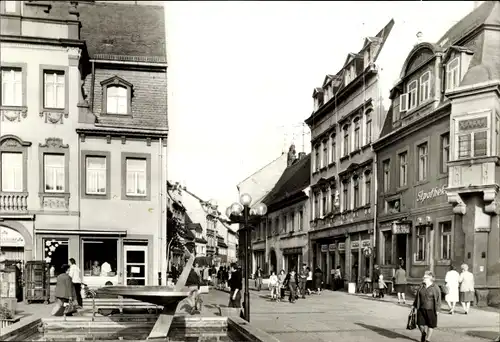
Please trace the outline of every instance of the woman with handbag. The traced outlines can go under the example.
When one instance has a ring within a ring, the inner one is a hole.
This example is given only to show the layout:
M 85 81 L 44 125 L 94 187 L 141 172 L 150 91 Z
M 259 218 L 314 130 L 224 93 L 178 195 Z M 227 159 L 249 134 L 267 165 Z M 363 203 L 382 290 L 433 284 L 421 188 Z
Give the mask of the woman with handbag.
M 456 304 L 459 300 L 459 273 L 455 269 L 454 265 L 450 265 L 449 271 L 445 274 L 445 299 L 450 310 L 449 314 L 454 314 Z
M 52 315 L 55 316 L 72 315 L 76 310 L 73 301 L 76 297 L 75 289 L 73 285 L 72 280 L 68 273 L 71 266 L 64 264 L 61 268 L 61 274 L 58 275 L 55 289 L 56 305 L 52 311 Z
M 461 267 L 462 272 L 461 272 L 459 277 L 460 287 L 460 301 L 465 312 L 465 314 L 468 314 L 470 307 L 471 302 L 475 301 L 474 277 L 472 273 L 468 271 L 468 264 L 462 264 Z
M 416 322 L 421 333 L 421 342 L 430 342 L 433 331 L 437 326 L 437 317 L 441 307 L 441 291 L 438 286 L 434 282 L 434 276 L 432 272 L 426 271 L 423 277 L 423 283 L 417 292 L 413 306 L 414 310 L 416 310 Z

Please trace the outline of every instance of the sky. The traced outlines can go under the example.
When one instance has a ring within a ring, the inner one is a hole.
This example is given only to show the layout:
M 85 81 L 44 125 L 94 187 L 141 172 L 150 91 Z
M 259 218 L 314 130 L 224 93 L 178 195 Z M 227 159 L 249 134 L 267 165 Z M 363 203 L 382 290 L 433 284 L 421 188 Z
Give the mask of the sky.
M 165 1 L 167 34 L 169 123 L 168 158 L 168 180 L 186 185 L 188 190 L 205 200 L 213 199 L 218 203 L 220 212 L 224 213 L 227 206 L 238 200 L 237 184 L 276 158 L 294 142 L 298 151 L 310 152 L 310 136 L 303 122 L 312 113 L 313 105 L 312 94 L 315 87 L 321 86 L 326 74 L 333 74 L 342 68 L 348 53 L 359 51 L 366 36 L 375 36 L 393 17 L 395 24 L 389 40 L 393 39 L 398 43 L 388 46 L 395 61 L 384 72 L 396 81 L 405 59 L 417 41 L 416 34 L 422 32 L 424 41 L 435 42 L 454 24 L 473 9 L 474 1 L 400 1 L 342 2 L 306 1 L 253 2 L 225 1 Z M 183 200 L 193 221 L 205 224 L 205 215 L 196 201 L 184 193 Z

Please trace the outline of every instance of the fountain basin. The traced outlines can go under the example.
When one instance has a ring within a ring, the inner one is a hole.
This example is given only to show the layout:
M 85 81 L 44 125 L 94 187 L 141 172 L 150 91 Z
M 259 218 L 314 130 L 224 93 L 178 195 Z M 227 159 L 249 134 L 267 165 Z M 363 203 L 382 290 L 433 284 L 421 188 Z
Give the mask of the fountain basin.
M 186 289 L 186 291 L 177 291 L 173 288 L 165 286 L 106 286 L 101 288 L 97 291 L 98 293 L 117 295 L 127 298 L 135 299 L 141 301 L 157 305 L 162 306 L 166 309 L 175 310 L 177 304 L 185 298 L 189 296 L 190 292 Z

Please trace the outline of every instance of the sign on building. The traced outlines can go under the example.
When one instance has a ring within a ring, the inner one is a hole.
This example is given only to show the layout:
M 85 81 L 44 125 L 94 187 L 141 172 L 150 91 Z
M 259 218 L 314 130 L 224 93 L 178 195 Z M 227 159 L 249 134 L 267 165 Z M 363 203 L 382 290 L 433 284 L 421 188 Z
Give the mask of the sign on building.
M 321 252 L 326 252 L 324 253 L 328 252 L 328 245 L 324 244 L 326 245 L 321 245 Z
M 343 242 L 339 243 L 338 244 L 338 250 L 341 251 L 345 251 L 345 243 Z
M 411 225 L 408 223 L 400 223 L 394 222 L 392 226 L 392 233 L 395 234 L 410 234 Z
M 330 252 L 334 252 L 336 249 L 336 244 L 334 243 L 335 244 L 330 244 L 329 246 L 329 250 Z
M 25 245 L 25 241 L 22 235 L 16 231 L 12 229 L 5 227 L 1 226 L 0 229 L 0 248 L 1 246 L 8 247 L 24 247 Z
M 351 249 L 358 249 L 360 246 L 360 241 L 352 241 L 351 244 Z

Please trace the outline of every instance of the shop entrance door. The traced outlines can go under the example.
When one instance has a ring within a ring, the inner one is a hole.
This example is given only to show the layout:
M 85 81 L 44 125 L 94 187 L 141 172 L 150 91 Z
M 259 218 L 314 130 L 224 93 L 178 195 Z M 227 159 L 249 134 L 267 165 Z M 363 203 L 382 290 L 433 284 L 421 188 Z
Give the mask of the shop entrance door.
M 396 261 L 398 266 L 401 262 L 404 268 L 406 269 L 407 246 L 407 235 L 405 234 L 397 234 L 396 237 L 396 247 L 397 259 Z
M 148 274 L 147 267 L 147 263 L 148 247 L 143 245 L 125 245 L 124 248 L 125 285 L 147 285 Z

